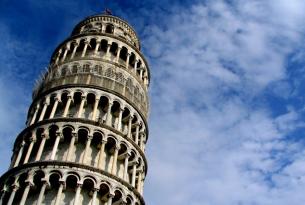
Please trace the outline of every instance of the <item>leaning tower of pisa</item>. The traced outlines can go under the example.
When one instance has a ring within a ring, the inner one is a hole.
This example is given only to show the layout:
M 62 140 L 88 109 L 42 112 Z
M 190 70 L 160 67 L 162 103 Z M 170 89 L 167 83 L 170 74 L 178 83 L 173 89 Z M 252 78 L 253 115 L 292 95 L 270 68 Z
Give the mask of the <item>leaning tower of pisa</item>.
M 0 204 L 37 205 L 45 204 L 60 205 L 66 204 L 107 205 L 144 205 L 143 192 L 144 181 L 147 171 L 147 162 L 144 153 L 148 135 L 147 118 L 149 105 L 147 91 L 149 85 L 150 75 L 148 65 L 140 50 L 140 42 L 133 28 L 124 20 L 105 12 L 105 13 L 88 17 L 75 26 L 70 36 L 57 47 L 52 55 L 48 69 L 38 82 L 33 91 L 33 100 L 28 113 L 26 127 L 17 137 L 14 144 L 12 159 L 10 168 L 0 179 Z

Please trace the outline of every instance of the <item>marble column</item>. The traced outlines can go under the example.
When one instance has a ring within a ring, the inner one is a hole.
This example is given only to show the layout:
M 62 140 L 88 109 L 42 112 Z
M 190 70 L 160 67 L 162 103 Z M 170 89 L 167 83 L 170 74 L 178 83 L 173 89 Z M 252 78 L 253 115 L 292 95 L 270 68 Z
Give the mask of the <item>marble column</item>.
M 42 111 L 40 115 L 40 117 L 38 121 L 42 121 L 45 115 L 46 110 L 48 106 L 48 102 L 46 102 L 48 101 L 44 102 L 44 105 Z
M 76 192 L 74 201 L 74 205 L 79 205 L 80 194 L 81 192 L 82 184 L 77 184 Z
M 64 186 L 64 182 L 60 181 L 60 186 L 59 186 L 56 198 L 55 203 L 54 205 L 60 205 L 62 201 L 61 200 L 62 196 L 61 198 Z
M 118 153 L 120 148 L 121 147 L 117 146 L 115 148 L 113 160 L 112 165 L 111 173 L 114 175 L 116 175 L 117 167 L 117 163 Z
M 117 128 L 118 131 L 121 131 L 122 127 L 122 116 L 124 109 L 120 108 L 119 111 L 118 121 Z
M 111 110 L 113 103 L 111 102 L 109 102 L 108 107 L 106 119 L 106 123 L 108 126 L 112 126 L 111 120 L 112 120 L 111 114 Z
M 136 127 L 136 133 L 135 138 L 135 142 L 138 146 L 139 138 L 139 129 L 140 125 L 139 122 L 137 122 Z
M 108 205 L 112 205 L 112 201 L 114 196 L 114 194 L 109 194 L 109 198 L 107 204 Z
M 55 160 L 56 152 L 57 154 L 58 147 L 61 137 L 61 133 L 56 133 L 56 137 L 52 152 L 50 159 L 51 160 Z
M 21 200 L 19 205 L 24 205 L 28 196 L 31 186 L 31 184 L 32 183 L 28 182 L 24 190 Z
M 48 134 L 47 133 L 43 133 L 41 137 L 41 142 L 39 148 L 39 149 L 36 156 L 35 161 L 39 161 L 40 160 L 44 149 L 45 143 L 48 138 Z
M 134 116 L 130 115 L 128 123 L 128 132 L 127 137 L 130 138 L 131 138 L 132 123 L 133 118 L 133 117 Z
M 99 41 L 96 45 L 94 53 L 95 53 L 96 56 L 98 53 L 98 51 L 100 46 L 100 42 Z
M 118 48 L 116 58 L 116 62 L 119 63 L 119 59 L 121 50 L 123 48 L 119 47 Z
M 133 164 L 132 175 L 132 183 L 131 183 L 133 187 L 135 187 L 136 177 L 136 168 L 137 164 L 135 163 Z
M 131 54 L 129 53 L 127 53 L 126 67 L 127 70 L 129 67 L 129 63 Z
M 52 119 L 54 116 L 56 112 L 58 105 L 59 101 L 59 97 L 55 97 L 55 101 L 51 112 L 49 118 L 50 119 Z
M 70 144 L 68 149 L 67 158 L 66 156 L 66 161 L 71 161 L 71 159 L 72 155 L 71 157 L 74 148 L 77 135 L 77 134 L 76 132 L 72 132 L 71 135 L 72 135 L 71 138 Z
M 58 52 L 57 58 L 56 59 L 55 64 L 57 64 L 61 55 L 62 51 L 62 50 L 61 48 Z
M 96 205 L 96 202 L 98 190 L 99 189 L 95 188 L 94 187 L 93 192 L 91 204 L 92 205 Z
M 86 100 L 86 96 L 82 96 L 81 98 L 82 98 L 78 113 L 78 116 L 76 117 L 81 118 L 84 106 Z
M 40 105 L 39 107 L 39 104 L 38 104 L 35 109 L 35 111 L 30 123 L 30 125 L 34 124 L 35 120 L 36 120 L 39 109 Z
M 105 151 L 105 145 L 107 142 L 106 140 L 102 140 L 100 147 L 99 155 L 98 166 L 99 169 L 103 169 L 105 157 L 104 149 Z
M 23 164 L 26 164 L 28 161 L 32 152 L 33 147 L 35 142 L 35 138 L 31 138 L 30 141 L 29 147 L 28 148 L 27 153 L 24 160 Z
M 82 53 L 81 57 L 83 57 L 87 54 L 86 53 L 89 43 L 89 41 L 85 41 L 84 49 Z
M 67 97 L 68 97 L 64 111 L 63 116 L 63 117 L 67 117 L 68 112 L 70 108 L 71 100 L 72 102 L 72 96 L 68 95 Z
M 95 100 L 93 111 L 92 118 L 91 120 L 96 121 L 96 116 L 97 110 L 99 103 L 99 98 L 98 96 Z
M 131 154 L 127 153 L 125 159 L 124 165 L 124 169 L 123 180 L 127 181 L 128 171 L 128 166 L 130 155 Z
M 18 155 L 14 164 L 14 167 L 18 166 L 20 162 L 23 152 L 25 144 L 25 141 L 22 141 L 22 142 L 19 149 Z
M 40 190 L 39 196 L 37 201 L 36 205 L 42 205 L 43 199 L 45 192 L 46 189 L 48 185 L 48 182 L 47 181 L 43 181 L 43 184 Z
M 137 191 L 140 192 L 141 187 L 140 189 L 141 186 L 142 176 L 142 171 L 140 171 L 138 175 L 137 187 Z
M 77 49 L 79 45 L 79 44 L 77 41 L 74 45 L 74 46 L 70 59 L 73 59 L 75 55 Z
M 83 156 L 82 161 L 83 164 L 87 163 L 86 162 L 86 160 L 88 153 L 91 143 L 93 136 L 89 136 L 88 135 L 87 140 Z
M 7 205 L 12 205 L 17 191 L 19 188 L 17 185 L 13 185 L 13 188 L 10 195 Z
M 64 52 L 63 57 L 61 61 L 62 63 L 66 58 L 67 52 L 68 52 L 70 48 L 68 47 L 66 47 Z

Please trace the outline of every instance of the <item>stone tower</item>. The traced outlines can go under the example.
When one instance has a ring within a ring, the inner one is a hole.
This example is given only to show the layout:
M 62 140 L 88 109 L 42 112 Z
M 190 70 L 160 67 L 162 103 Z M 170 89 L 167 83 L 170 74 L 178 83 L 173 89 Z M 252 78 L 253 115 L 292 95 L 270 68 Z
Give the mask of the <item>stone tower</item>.
M 147 92 L 150 76 L 148 65 L 140 50 L 140 43 L 134 29 L 125 21 L 106 12 L 105 13 L 88 17 L 76 25 L 71 35 L 57 47 L 52 56 L 48 69 L 38 82 L 33 93 L 33 101 L 29 109 L 27 120 L 27 126 L 17 137 L 14 146 L 11 167 L 0 179 L 0 204 L 7 205 L 18 204 L 22 205 L 43 204 L 61 205 L 65 204 L 115 205 L 144 205 L 143 195 L 143 187 L 147 169 L 147 163 L 144 152 L 148 134 L 147 119 L 149 104 Z

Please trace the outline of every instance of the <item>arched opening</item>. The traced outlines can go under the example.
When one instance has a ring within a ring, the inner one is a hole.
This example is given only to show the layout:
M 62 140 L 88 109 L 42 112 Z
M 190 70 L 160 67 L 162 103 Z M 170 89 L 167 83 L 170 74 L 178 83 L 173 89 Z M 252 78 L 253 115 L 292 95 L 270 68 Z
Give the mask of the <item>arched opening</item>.
M 65 126 L 62 132 L 63 134 L 63 139 L 59 145 L 58 148 L 57 156 L 56 158 L 61 161 L 66 161 L 69 147 L 72 137 L 73 128 L 69 126 Z
M 28 182 L 26 182 L 28 177 L 28 174 L 26 173 L 24 173 L 19 176 L 17 184 L 19 185 L 19 187 L 16 193 L 15 197 L 13 201 L 13 204 L 18 204 L 21 200 L 25 189 L 28 184 Z
M 108 200 L 110 192 L 110 189 L 108 185 L 104 183 L 103 182 L 100 186 L 98 193 L 98 197 L 97 198 L 99 199 L 99 203 L 97 204 L 105 204 Z
M 15 182 L 15 177 L 11 176 L 11 178 L 10 176 L 4 185 L 6 187 L 6 191 L 3 191 L 2 193 L 2 197 L 1 195 L 3 202 L 2 200 L 2 204 L 7 204 L 10 196 L 13 190 L 13 185 Z
M 106 26 L 105 33 L 113 34 L 114 32 L 114 26 L 111 24 L 107 24 Z
M 100 45 L 99 50 L 102 54 L 103 56 L 107 51 L 108 44 L 107 40 L 103 39 L 103 41 L 102 39 Z
M 102 142 L 103 136 L 100 132 L 95 132 L 93 135 L 93 136 L 91 144 L 91 152 L 89 156 L 90 156 L 90 162 L 89 164 L 95 167 L 97 167 L 98 166 L 99 156 L 100 147 Z
M 116 54 L 118 49 L 118 44 L 114 42 L 113 42 L 110 48 L 110 52 L 113 60 L 114 59 L 116 58 Z
M 29 162 L 34 162 L 36 157 L 42 141 L 42 137 L 44 130 L 43 128 L 38 128 L 35 133 L 36 138 L 36 142 L 34 144 L 32 151 L 33 155 L 32 153 L 29 159 Z
M 119 124 L 118 119 L 119 121 L 120 104 L 116 101 L 114 101 L 112 106 L 111 109 L 111 124 L 110 126 L 114 128 L 117 128 L 118 122 Z
M 81 204 L 91 204 L 92 202 L 92 196 L 94 189 L 94 184 L 95 184 L 93 180 L 89 178 L 88 178 L 84 180 L 81 192 L 81 196 L 79 202 Z
M 51 156 L 51 155 L 56 138 L 57 135 L 56 134 L 58 130 L 58 127 L 55 125 L 51 125 L 53 126 L 50 126 L 48 135 L 49 137 L 46 141 L 44 149 L 42 155 L 41 159 L 44 160 L 50 160 Z
M 49 183 L 50 187 L 47 189 L 46 189 L 45 193 L 44 202 L 52 202 L 54 203 L 56 198 L 57 192 L 60 186 L 60 182 L 61 176 L 59 173 L 55 172 L 54 172 L 50 174 L 49 179 Z
M 123 46 L 120 52 L 120 56 L 119 56 L 122 61 L 125 62 L 127 60 L 127 56 L 128 50 L 127 48 Z
M 68 100 L 68 94 L 69 93 L 66 92 L 62 93 L 62 94 L 60 98 L 61 99 L 58 104 L 54 117 L 57 118 L 62 117 L 64 113 L 64 110 Z
M 78 47 L 77 48 L 76 52 L 75 57 L 80 57 L 81 56 L 85 46 L 85 39 L 82 39 L 80 42 Z
M 129 120 L 131 116 L 130 114 L 131 114 L 128 108 L 125 107 L 122 115 L 122 130 L 123 134 L 127 135 L 128 134 Z
M 136 142 L 139 140 L 135 138 L 138 137 L 137 134 L 137 126 L 139 126 L 138 123 L 138 119 L 136 115 L 134 115 L 134 117 L 132 121 L 132 129 L 131 127 L 132 137 L 133 141 Z
M 40 171 L 36 171 L 33 178 L 33 182 L 34 186 L 32 188 L 31 186 L 31 191 L 29 193 L 26 201 L 26 205 L 30 205 L 35 204 L 35 203 L 37 200 L 41 189 L 43 185 L 43 181 L 42 180 L 45 176 L 44 172 Z
M 132 205 L 133 200 L 131 196 L 128 196 L 126 200 L 126 205 Z
M 97 43 L 95 38 L 92 38 L 89 43 L 87 50 L 87 52 L 86 52 L 88 56 L 89 56 L 93 55 L 95 50 L 96 46 Z
M 109 101 L 107 97 L 103 96 L 101 97 L 100 98 L 99 103 L 96 116 L 98 121 L 100 124 L 104 124 L 106 121 L 107 108 L 109 103 Z
M 136 163 L 135 159 L 136 161 L 136 154 L 134 150 L 133 151 L 132 149 L 131 154 L 129 158 L 128 172 L 126 173 L 128 173 L 128 177 L 127 181 L 131 184 L 132 184 L 132 179 L 134 164 Z
M 56 94 L 51 94 L 49 102 L 49 105 L 48 105 L 43 119 L 49 119 L 50 117 L 51 112 L 53 108 L 55 101 Z
M 28 133 L 26 133 L 23 139 L 24 139 L 25 143 L 23 150 L 21 159 L 20 160 L 19 165 L 24 164 L 25 159 L 29 149 L 31 143 L 32 133 L 30 132 Z M 32 156 L 32 153 L 31 154 Z
M 66 188 L 63 195 L 62 200 L 64 203 L 65 204 L 69 204 L 71 203 L 71 199 L 74 199 L 72 200 L 74 203 L 75 199 L 75 194 L 76 190 L 79 185 L 78 182 L 78 178 L 73 174 L 72 174 L 68 176 L 66 180 Z
M 134 68 L 135 60 L 136 62 L 136 57 L 134 53 L 131 53 L 129 61 L 129 69 L 133 69 Z
M 90 93 L 87 95 L 86 104 L 84 108 L 84 118 L 89 119 L 91 120 L 93 115 L 93 113 L 95 102 L 95 94 L 91 93 Z
M 123 202 L 123 196 L 121 191 L 117 190 L 115 192 L 115 196 L 113 197 L 112 204 L 119 204 Z
M 113 137 L 108 137 L 107 142 L 105 146 L 105 164 L 104 162 L 105 168 L 103 169 L 109 172 L 111 171 L 112 165 L 112 160 L 114 152 L 116 146 L 116 142 Z
M 78 130 L 77 140 L 78 138 L 75 148 L 76 146 L 76 149 L 74 157 L 74 161 L 77 162 L 81 163 L 82 162 L 85 149 L 88 138 L 88 130 L 82 128 Z
M 82 95 L 83 96 L 81 92 L 75 92 L 73 98 L 73 103 L 71 103 L 69 111 L 67 116 L 70 117 L 78 117 L 78 114 L 82 99 Z
M 122 143 L 120 146 L 119 152 L 118 152 L 117 169 L 116 176 L 121 177 L 119 178 L 123 178 L 124 175 L 125 159 L 127 156 L 127 151 L 128 149 L 126 144 Z

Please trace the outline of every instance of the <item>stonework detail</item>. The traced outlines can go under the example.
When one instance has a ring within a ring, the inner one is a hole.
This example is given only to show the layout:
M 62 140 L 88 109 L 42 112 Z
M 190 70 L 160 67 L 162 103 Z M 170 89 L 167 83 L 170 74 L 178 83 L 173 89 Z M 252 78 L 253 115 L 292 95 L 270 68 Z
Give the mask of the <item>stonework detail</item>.
M 45 204 L 60 205 L 64 204 L 117 205 L 123 204 L 130 205 L 144 205 L 143 192 L 144 181 L 147 171 L 147 162 L 145 156 L 145 148 L 148 137 L 147 117 L 149 110 L 148 88 L 150 79 L 149 69 L 146 61 L 140 50 L 140 43 L 134 30 L 123 20 L 109 14 L 103 14 L 88 17 L 75 27 L 70 37 L 58 46 L 53 53 L 48 70 L 38 82 L 33 91 L 33 101 L 29 110 L 25 129 L 17 136 L 14 146 L 10 169 L 0 179 L 0 205 L 27 204 L 33 204 L 40 205 Z

